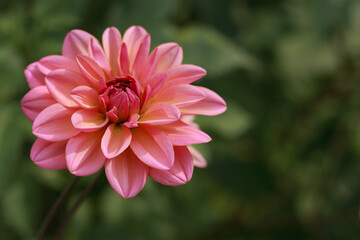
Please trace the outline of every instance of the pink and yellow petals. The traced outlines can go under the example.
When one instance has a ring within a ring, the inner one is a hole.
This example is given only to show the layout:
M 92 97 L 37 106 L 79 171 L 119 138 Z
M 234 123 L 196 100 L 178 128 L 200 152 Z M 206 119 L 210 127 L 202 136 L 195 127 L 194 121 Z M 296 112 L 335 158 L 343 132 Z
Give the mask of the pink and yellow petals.
M 125 198 L 130 198 L 135 196 L 141 191 L 145 184 L 148 174 L 148 167 L 138 159 L 130 149 L 129 149 L 124 152 L 118 156 L 112 159 L 106 161 L 105 169 L 107 178 L 110 184 L 117 193 L 121 196 Z
M 48 169 L 60 169 L 67 168 L 73 174 L 79 176 L 87 176 L 99 171 L 104 164 L 107 178 L 110 184 L 119 195 L 125 198 L 131 198 L 138 194 L 144 186 L 148 176 L 160 183 L 173 186 L 184 184 L 191 179 L 194 166 L 205 167 L 207 163 L 202 155 L 190 145 L 209 142 L 211 138 L 193 123 L 193 115 L 216 115 L 226 111 L 226 103 L 219 95 L 208 89 L 190 84 L 206 75 L 206 71 L 200 67 L 188 64 L 182 64 L 183 49 L 177 43 L 166 43 L 157 47 L 150 53 L 151 38 L 144 28 L 132 25 L 121 37 L 119 30 L 112 26 L 105 30 L 102 37 L 102 44 L 90 34 L 81 30 L 74 30 L 67 34 L 64 41 L 61 55 L 51 55 L 29 65 L 25 71 L 25 76 L 31 89 L 21 101 L 22 110 L 28 119 L 33 122 L 33 134 L 38 137 L 31 150 L 31 158 L 36 165 Z
M 109 120 L 107 116 L 101 113 L 96 111 L 86 110 L 82 109 L 75 112 L 73 114 L 71 118 L 72 123 L 76 129 L 77 129 L 84 132 L 93 132 L 98 130 L 102 128 L 107 124 Z
M 102 150 L 104 154 L 107 158 L 113 158 L 117 156 L 123 152 L 123 151 L 129 147 L 132 137 L 131 132 L 128 128 L 121 125 L 117 125 L 114 123 L 110 125 L 106 129 L 105 133 L 102 138 L 101 145 Z

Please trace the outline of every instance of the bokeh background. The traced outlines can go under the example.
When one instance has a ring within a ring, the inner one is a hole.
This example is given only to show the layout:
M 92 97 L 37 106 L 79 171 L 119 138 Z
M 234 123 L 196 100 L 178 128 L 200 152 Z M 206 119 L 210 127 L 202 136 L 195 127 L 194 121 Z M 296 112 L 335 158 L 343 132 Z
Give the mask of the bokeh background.
M 31 132 L 31 124 L 21 112 L 20 99 L 29 90 L 22 72 L 29 63 L 48 55 L 61 53 L 62 42 L 67 32 L 75 28 L 86 30 L 99 38 L 106 27 L 115 25 L 123 33 L 130 25 L 143 25 L 152 36 L 152 47 L 167 41 L 178 42 L 184 49 L 184 62 L 199 65 L 208 70 L 208 75 L 196 83 L 210 88 L 219 93 L 228 103 L 228 111 L 218 117 L 198 117 L 197 121 L 214 139 L 208 144 L 197 146 L 210 162 L 208 168 L 195 170 L 192 181 L 183 186 L 174 188 L 161 185 L 149 179 L 143 191 L 136 198 L 125 200 L 118 196 L 103 178 L 78 211 L 66 232 L 64 239 L 120 239 L 124 240 L 215 239 L 247 240 L 278 239 L 360 239 L 359 211 L 360 191 L 360 2 L 355 0 L 184 0 L 136 0 L 130 1 L 100 0 L 1 0 L 0 6 L 0 239 L 34 239 L 45 214 L 72 176 L 67 170 L 55 171 L 41 169 L 35 166 L 29 158 L 29 153 L 34 137 Z M 50 230 L 50 240 L 65 212 L 95 176 L 81 178 Z

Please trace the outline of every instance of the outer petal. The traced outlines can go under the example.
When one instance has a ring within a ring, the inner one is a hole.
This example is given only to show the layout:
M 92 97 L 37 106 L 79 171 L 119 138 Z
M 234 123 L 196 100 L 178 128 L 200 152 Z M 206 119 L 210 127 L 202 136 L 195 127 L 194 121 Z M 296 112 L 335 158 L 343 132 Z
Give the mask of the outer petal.
M 211 141 L 211 138 L 205 133 L 200 130 L 182 122 L 183 121 L 178 121 L 173 123 L 165 125 L 158 126 L 156 127 L 162 131 L 162 132 L 166 134 L 170 142 L 174 145 L 181 145 L 179 146 L 194 144 L 205 143 Z
M 180 84 L 182 85 L 177 85 L 167 88 L 163 88 L 163 89 L 156 97 L 155 102 L 165 102 L 173 104 L 177 106 L 178 107 L 183 107 L 191 105 L 205 99 L 206 96 L 204 92 L 198 88 L 198 87 L 187 84 Z
M 206 70 L 200 67 L 193 65 L 188 64 L 184 64 L 172 68 L 169 70 L 167 72 L 166 86 L 170 86 L 178 84 L 189 84 L 201 78 L 206 75 Z
M 79 72 L 79 70 L 74 60 L 64 56 L 58 55 L 52 55 L 42 58 L 39 62 L 38 67 L 41 72 L 46 75 L 47 74 L 52 71 L 58 69 L 66 69 L 75 72 Z
M 126 30 L 124 34 L 123 42 L 125 42 L 127 47 L 130 64 L 130 69 L 132 69 L 136 57 L 139 49 L 139 47 L 143 40 L 148 34 L 145 29 L 139 26 L 133 26 Z
M 168 124 L 176 121 L 179 120 L 180 116 L 180 112 L 176 107 L 171 104 L 165 103 L 160 103 L 152 105 L 143 113 L 138 121 L 138 123 L 143 123 L 154 125 L 159 125 Z
M 33 62 L 35 63 L 31 63 L 24 72 L 26 78 L 28 83 L 29 87 L 32 88 L 43 85 L 45 85 L 45 75 L 42 73 L 41 72 L 38 67 L 38 62 Z
M 156 72 L 164 72 L 168 70 L 181 64 L 183 57 L 183 53 L 182 49 L 178 44 L 174 43 L 166 43 L 158 46 L 159 61 L 158 63 Z
M 67 34 L 64 41 L 62 49 L 62 55 L 70 58 L 75 60 L 76 56 L 79 55 L 83 55 L 87 56 L 89 55 L 88 48 L 89 50 L 90 39 L 93 38 L 95 39 L 92 35 L 84 31 L 80 30 L 73 30 Z
M 205 159 L 200 152 L 195 149 L 194 147 L 190 146 L 188 146 L 188 148 L 192 156 L 194 164 L 196 167 L 205 168 L 207 165 L 207 163 Z
M 219 95 L 212 91 L 206 88 L 202 87 L 197 87 L 197 88 L 202 90 L 205 94 L 205 98 L 199 102 L 196 103 L 192 105 L 180 108 L 180 110 L 182 114 L 195 115 L 199 114 L 202 115 L 211 115 L 209 116 L 217 115 L 223 113 L 226 109 L 226 104 L 225 102 Z
M 71 91 L 71 96 L 77 103 L 79 105 L 84 108 L 91 110 L 95 110 L 99 109 L 98 92 L 91 88 L 92 87 L 84 86 L 80 86 L 75 88 Z
M 114 76 L 118 75 L 117 69 L 119 64 L 120 47 L 121 43 L 121 37 L 120 33 L 118 29 L 114 27 L 110 27 L 105 30 L 102 38 L 104 49 L 111 67 L 112 72 Z
M 165 185 L 176 186 L 184 184 L 190 180 L 192 176 L 194 167 L 193 162 L 192 156 L 186 146 L 178 146 L 174 147 L 175 157 L 174 165 L 171 169 L 167 170 L 160 170 L 151 168 L 149 172 L 150 177 L 156 181 Z
M 132 140 L 130 146 L 133 151 L 138 158 L 143 162 L 149 166 L 153 168 L 164 170 L 168 170 L 173 166 L 174 160 L 174 154 L 173 147 L 167 138 L 165 134 L 160 131 L 159 130 L 149 126 L 143 126 L 132 129 Z
M 84 132 L 70 139 L 67 144 L 66 149 L 66 158 L 67 166 L 70 172 L 75 175 L 80 176 L 85 176 L 90 175 L 98 171 L 103 165 L 106 159 L 101 150 L 100 144 L 103 131 L 96 131 L 98 132 L 84 133 Z
M 21 101 L 21 106 L 22 110 L 28 119 L 33 122 L 37 115 L 44 109 L 50 105 L 56 103 L 55 99 L 52 97 L 48 90 L 46 86 L 39 86 L 32 89 L 25 95 Z
M 38 137 L 48 141 L 62 141 L 72 137 L 78 134 L 80 132 L 74 128 L 71 122 L 71 115 L 73 114 L 73 110 L 65 107 L 58 103 L 56 103 L 46 108 L 35 118 L 32 129 L 33 129 L 33 134 Z
M 122 153 L 125 149 L 127 149 L 130 144 L 132 135 L 131 136 L 131 132 L 128 128 L 121 125 L 116 125 L 116 123 L 112 123 L 114 124 L 109 125 L 106 130 L 101 142 L 101 147 L 104 154 L 107 158 L 113 158 L 117 156 Z
M 103 127 L 107 124 L 109 120 L 107 116 L 105 114 L 95 111 L 81 109 L 72 114 L 71 120 L 75 128 L 81 131 L 88 132 L 92 132 L 102 128 Z
M 148 175 L 148 167 L 139 160 L 130 149 L 129 149 L 124 152 L 115 158 L 106 161 L 105 169 L 107 178 L 110 184 L 117 193 L 121 196 L 125 198 L 129 198 L 133 197 L 139 193 L 144 186 Z
M 54 170 L 64 169 L 66 168 L 65 153 L 65 149 L 67 141 L 57 142 L 49 142 L 41 139 L 37 139 L 34 143 L 31 150 L 30 155 L 30 157 L 34 163 L 38 166 L 42 168 Z
M 46 76 L 46 84 L 49 90 L 52 95 L 57 101 L 65 106 L 70 107 L 78 107 L 78 105 L 71 96 L 71 93 L 73 89 L 81 85 L 88 85 L 87 80 L 83 76 L 78 73 L 63 69 L 59 69 L 51 72 Z

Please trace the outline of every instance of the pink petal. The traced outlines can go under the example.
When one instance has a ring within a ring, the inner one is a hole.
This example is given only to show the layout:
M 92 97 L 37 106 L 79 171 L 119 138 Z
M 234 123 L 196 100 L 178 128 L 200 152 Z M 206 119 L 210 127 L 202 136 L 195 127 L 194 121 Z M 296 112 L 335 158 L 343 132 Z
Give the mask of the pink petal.
M 122 43 L 120 51 L 119 62 L 118 72 L 123 75 L 126 75 L 130 73 L 130 65 L 126 43 Z
M 38 62 L 33 62 L 35 63 L 31 63 L 24 72 L 26 78 L 29 86 L 31 89 L 36 87 L 38 86 L 45 85 L 45 75 L 42 73 L 41 72 L 38 67 Z
M 155 74 L 150 78 L 149 84 L 151 87 L 151 93 L 149 97 L 153 97 L 163 86 L 165 82 L 166 78 L 166 73 L 160 72 Z
M 149 174 L 151 178 L 160 183 L 165 185 L 176 186 L 184 184 L 190 180 L 192 176 L 194 167 L 192 157 L 189 151 L 186 146 L 178 146 L 174 147 L 175 157 L 174 165 L 171 169 L 167 170 L 161 170 L 150 168 Z
M 160 103 L 152 105 L 143 113 L 138 121 L 138 123 L 155 125 L 159 125 L 168 124 L 177 121 L 180 117 L 180 111 L 176 107 L 171 104 L 165 103 Z
M 104 73 L 102 69 L 96 62 L 96 61 L 89 57 L 80 55 L 76 57 L 76 60 L 81 71 L 86 78 L 91 82 L 94 87 L 98 87 L 98 83 L 100 78 L 103 78 L 104 80 L 105 76 Z
M 69 140 L 66 147 L 66 159 L 67 167 L 72 174 L 79 176 L 85 176 L 90 175 L 98 171 L 103 165 L 106 159 L 101 150 L 100 144 L 102 135 L 104 131 L 96 131 L 98 132 L 84 133 L 86 132 L 81 133 L 74 137 Z
M 110 77 L 112 72 L 111 73 L 111 68 L 106 55 L 102 47 L 98 41 L 94 39 L 92 39 L 90 40 L 89 51 L 89 56 L 94 59 L 97 63 L 104 71 L 107 75 L 108 76 Z
M 166 86 L 172 86 L 178 84 L 190 84 L 206 75 L 206 70 L 200 67 L 193 65 L 188 64 L 184 64 L 172 68 L 169 70 L 167 72 Z
M 192 156 L 194 164 L 196 167 L 205 168 L 207 165 L 207 163 L 205 159 L 200 152 L 195 149 L 194 147 L 190 146 L 188 146 L 188 148 Z
M 156 72 L 164 72 L 168 70 L 181 64 L 183 57 L 183 53 L 182 49 L 178 44 L 174 43 L 166 43 L 158 46 L 159 61 L 158 63 Z
M 76 135 L 80 132 L 73 127 L 71 120 L 71 116 L 75 110 L 67 108 L 60 104 L 56 103 L 46 108 L 35 118 L 32 129 L 33 129 L 33 134 L 38 137 L 48 141 L 63 141 Z
M 159 57 L 158 56 L 158 50 L 159 49 L 155 48 L 150 55 L 142 74 L 140 78 L 138 79 L 142 86 L 145 87 L 148 83 L 151 77 L 152 76 L 153 76 L 156 70 L 158 62 Z
M 88 48 L 89 50 L 90 39 L 93 38 L 95 39 L 92 35 L 84 31 L 80 30 L 73 30 L 67 34 L 64 41 L 62 49 L 62 55 L 70 58 L 74 60 L 75 60 L 76 56 L 79 55 L 83 55 L 87 56 L 89 55 Z
M 118 29 L 114 27 L 109 27 L 111 28 L 108 28 L 104 31 L 102 39 L 105 52 L 107 56 L 113 75 L 116 76 L 118 75 L 117 69 L 119 64 L 118 59 L 119 61 L 120 49 L 121 39 L 121 35 Z
M 172 144 L 170 143 L 165 134 L 160 131 L 159 130 L 149 126 L 143 126 L 132 129 L 132 140 L 130 146 L 133 151 L 138 158 L 143 162 L 149 166 L 153 168 L 164 170 L 168 170 L 173 166 L 174 160 L 174 153 Z
M 148 175 L 148 167 L 139 160 L 130 149 L 128 149 L 120 155 L 115 158 L 106 161 L 105 169 L 107 178 L 110 184 L 117 193 L 121 196 L 125 198 L 131 198 L 138 194 L 144 186 Z
M 59 55 L 52 55 L 42 58 L 39 62 L 38 67 L 41 72 L 46 75 L 50 72 L 57 69 L 66 69 L 75 72 L 79 72 L 79 70 L 75 62 L 71 59 L 67 57 Z
M 76 101 L 78 105 L 89 110 L 95 110 L 99 109 L 98 92 L 91 88 L 92 87 L 84 86 L 80 86 L 75 88 L 71 91 L 71 97 Z
M 195 114 L 196 115 L 211 115 L 209 116 L 217 115 L 223 113 L 226 109 L 226 104 L 225 102 L 219 95 L 212 91 L 206 88 L 202 87 L 196 87 L 205 93 L 205 98 L 199 102 L 196 103 L 192 105 L 180 108 L 180 110 L 182 114 L 191 115 Z
M 50 105 L 56 103 L 55 99 L 52 97 L 48 90 L 46 86 L 39 86 L 32 89 L 25 95 L 21 101 L 21 106 L 22 110 L 28 119 L 33 122 L 37 115 L 44 109 Z
M 98 130 L 105 126 L 108 122 L 109 121 L 108 117 L 104 114 L 96 111 L 86 110 L 82 109 L 77 111 L 72 115 L 71 120 L 75 128 L 84 132 L 93 132 Z
M 145 67 L 146 62 L 149 54 L 150 48 L 150 36 L 151 35 L 147 34 L 142 41 L 139 47 L 136 57 L 134 61 L 133 70 L 133 74 L 136 79 L 139 79 Z
M 87 80 L 83 76 L 78 73 L 63 69 L 59 69 L 51 72 L 47 75 L 45 80 L 48 88 L 53 97 L 60 103 L 68 107 L 78 107 L 78 104 L 72 99 L 71 94 L 72 90 L 80 85 L 88 85 Z
M 161 130 L 164 134 L 165 133 L 170 142 L 174 145 L 180 145 L 180 146 L 193 144 L 204 143 L 211 141 L 211 138 L 205 133 L 200 130 L 185 123 L 181 121 L 178 121 L 173 123 L 165 125 L 157 126 L 157 128 Z
M 102 150 L 104 154 L 107 158 L 113 158 L 117 156 L 122 153 L 125 149 L 127 149 L 130 144 L 131 140 L 132 137 L 131 132 L 128 128 L 121 125 L 116 125 L 118 124 L 114 123 L 108 126 L 102 139 L 101 146 Z
M 54 170 L 66 169 L 65 153 L 65 149 L 67 141 L 55 142 L 49 142 L 38 138 L 34 143 L 31 149 L 30 156 L 30 157 L 34 163 L 38 166 L 42 168 Z
M 179 85 L 176 85 L 169 88 L 163 88 L 161 92 L 156 96 L 155 102 L 165 102 L 173 104 L 177 106 L 178 107 L 183 107 L 191 105 L 200 101 L 204 99 L 205 95 L 203 91 L 198 88 L 198 87 L 187 84 L 183 84 Z
M 132 69 L 134 64 L 135 59 L 137 55 L 139 48 L 139 47 L 143 40 L 148 34 L 145 29 L 139 26 L 133 26 L 129 28 L 128 28 L 124 34 L 123 42 L 126 43 L 127 49 L 128 49 L 128 53 L 130 64 L 130 69 Z

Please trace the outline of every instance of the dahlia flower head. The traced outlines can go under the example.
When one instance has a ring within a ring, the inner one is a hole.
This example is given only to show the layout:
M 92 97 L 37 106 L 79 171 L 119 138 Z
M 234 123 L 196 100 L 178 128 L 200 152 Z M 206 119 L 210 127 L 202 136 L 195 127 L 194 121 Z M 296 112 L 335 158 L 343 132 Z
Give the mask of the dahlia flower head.
M 188 182 L 192 177 L 194 166 L 206 167 L 206 160 L 190 145 L 208 142 L 212 139 L 192 122 L 194 115 L 216 115 L 226 111 L 226 104 L 222 98 L 207 88 L 192 85 L 190 84 L 206 75 L 206 71 L 200 67 L 188 64 L 182 64 L 183 52 L 181 47 L 175 43 L 166 43 L 158 46 L 150 52 L 150 35 L 141 26 L 131 26 L 122 36 L 116 27 L 107 28 L 102 35 L 102 44 L 93 36 L 83 30 L 73 30 L 66 35 L 62 48 L 62 55 L 53 55 L 45 57 L 27 67 L 25 74 L 30 90 L 21 101 L 22 109 L 27 118 L 33 122 L 32 130 L 37 139 L 33 144 L 30 155 L 33 162 L 40 167 L 55 170 L 67 168 L 72 174 L 79 176 L 87 176 L 99 171 L 104 164 L 107 179 L 114 190 L 124 198 L 131 198 L 138 194 L 144 186 L 148 176 L 162 184 L 176 186 Z

